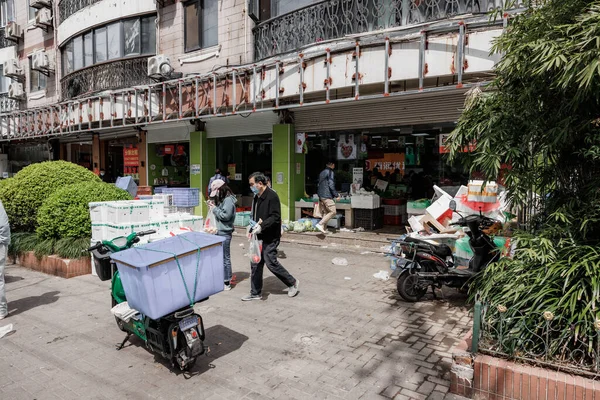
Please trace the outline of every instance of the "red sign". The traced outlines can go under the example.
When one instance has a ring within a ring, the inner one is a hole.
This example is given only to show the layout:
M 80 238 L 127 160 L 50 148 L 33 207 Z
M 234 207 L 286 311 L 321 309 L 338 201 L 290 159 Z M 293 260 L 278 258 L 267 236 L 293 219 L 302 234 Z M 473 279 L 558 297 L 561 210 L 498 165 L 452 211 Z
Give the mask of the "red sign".
M 166 155 L 170 155 L 174 154 L 175 150 L 175 146 L 173 145 L 165 145 L 164 148 L 164 154 Z
M 442 154 L 449 153 L 450 151 L 446 144 L 447 140 L 448 140 L 449 134 L 440 134 L 439 137 L 439 153 Z M 476 147 L 476 146 L 475 142 L 470 142 L 469 146 L 465 146 L 462 151 L 463 152 L 471 152 L 475 151 Z
M 139 157 L 138 148 L 136 147 L 125 147 L 124 150 L 124 167 L 135 167 L 139 166 Z

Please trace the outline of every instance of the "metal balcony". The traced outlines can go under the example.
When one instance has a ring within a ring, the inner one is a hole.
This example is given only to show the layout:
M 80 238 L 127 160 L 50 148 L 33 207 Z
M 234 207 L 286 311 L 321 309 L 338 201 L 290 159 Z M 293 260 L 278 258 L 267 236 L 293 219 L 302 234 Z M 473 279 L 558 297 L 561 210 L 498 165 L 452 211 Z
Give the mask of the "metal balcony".
M 103 0 L 61 0 L 59 4 L 59 18 L 61 23 L 78 11 L 101 1 Z
M 504 0 L 327 0 L 282 15 L 260 23 L 253 29 L 255 46 L 255 58 L 259 60 L 299 49 L 305 46 L 323 41 L 342 38 L 347 35 L 357 34 L 403 26 L 415 25 L 427 22 L 445 19 L 464 14 L 484 13 L 503 6 Z
M 89 95 L 107 90 L 131 87 L 139 85 L 152 83 L 153 81 L 147 77 L 147 64 L 148 55 L 143 57 L 129 58 L 111 61 L 101 64 L 88 67 L 74 72 L 66 76 L 61 79 L 61 94 L 63 100 L 73 99 L 85 95 Z
M 5 28 L 1 26 L 0 31 L 0 48 L 4 48 L 12 46 L 16 45 L 14 44 L 16 43 L 12 42 L 6 38 L 5 32 Z
M 9 98 L 7 93 L 0 93 L 0 114 L 8 112 L 15 111 L 19 109 L 18 102 L 15 100 Z

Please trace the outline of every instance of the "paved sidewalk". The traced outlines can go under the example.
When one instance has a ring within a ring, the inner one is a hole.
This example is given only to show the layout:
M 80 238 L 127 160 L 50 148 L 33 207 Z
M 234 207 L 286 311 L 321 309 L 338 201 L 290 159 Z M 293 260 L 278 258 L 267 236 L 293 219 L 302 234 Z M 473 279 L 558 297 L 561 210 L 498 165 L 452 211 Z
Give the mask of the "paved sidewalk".
M 11 314 L 0 326 L 12 323 L 17 332 L 0 340 L 0 399 L 189 399 L 385 399 L 450 399 L 448 373 L 451 360 L 450 348 L 466 331 L 471 319 L 460 305 L 465 299 L 451 290 L 446 291 L 447 301 L 428 300 L 417 304 L 406 304 L 397 297 L 394 280 L 383 282 L 372 277 L 375 272 L 389 269 L 389 261 L 380 255 L 352 253 L 295 245 L 282 245 L 287 257 L 282 262 L 301 283 L 298 297 L 290 299 L 278 279 L 265 271 L 264 301 L 241 302 L 239 298 L 249 292 L 248 264 L 237 238 L 232 246 L 234 270 L 240 282 L 232 291 L 220 293 L 196 307 L 204 318 L 210 353 L 198 360 L 191 377 L 172 371 L 135 339 L 120 352 L 114 346 L 124 338 L 110 313 L 109 282 L 102 282 L 92 275 L 65 280 L 13 266 L 7 267 L 7 295 Z M 346 257 L 351 265 L 338 266 L 331 263 L 333 257 Z

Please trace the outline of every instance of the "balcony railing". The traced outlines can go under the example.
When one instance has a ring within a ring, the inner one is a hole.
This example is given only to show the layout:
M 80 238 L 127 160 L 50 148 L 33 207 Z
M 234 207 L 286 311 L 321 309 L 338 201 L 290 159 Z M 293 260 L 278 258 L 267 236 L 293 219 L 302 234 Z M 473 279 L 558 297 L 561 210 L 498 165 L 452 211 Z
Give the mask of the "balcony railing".
M 4 113 L 17 110 L 19 109 L 17 101 L 9 98 L 7 93 L 0 93 L 0 113 Z
M 0 48 L 4 48 L 12 46 L 14 46 L 14 43 L 7 39 L 6 36 L 6 32 L 4 27 L 1 27 L 0 30 Z
M 80 10 L 87 7 L 92 5 L 103 0 L 61 0 L 59 4 L 59 18 L 61 23 L 75 13 Z
M 271 19 L 259 24 L 254 28 L 255 58 L 261 59 L 295 50 L 304 46 L 322 41 L 341 38 L 346 35 L 362 33 L 401 26 L 405 26 L 443 19 L 463 14 L 488 12 L 493 9 L 502 7 L 506 0 L 326 0 Z
M 129 87 L 151 83 L 154 82 L 147 75 L 147 62 L 148 56 L 131 58 L 112 61 L 82 69 L 72 73 L 66 76 L 61 79 L 62 99 L 66 100 L 103 91 Z

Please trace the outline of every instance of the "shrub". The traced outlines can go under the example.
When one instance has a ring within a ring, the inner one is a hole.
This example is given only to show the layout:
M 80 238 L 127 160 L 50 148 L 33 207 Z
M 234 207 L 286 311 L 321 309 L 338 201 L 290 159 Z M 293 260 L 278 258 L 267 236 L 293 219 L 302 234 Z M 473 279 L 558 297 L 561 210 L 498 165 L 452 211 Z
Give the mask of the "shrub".
M 102 182 L 95 174 L 84 168 L 72 163 L 63 161 L 51 161 L 30 165 L 19 172 L 12 178 L 0 184 L 0 197 L 6 210 L 13 231 L 34 232 L 37 226 L 37 214 L 45 199 L 49 198 L 55 191 L 68 185 L 84 182 Z
M 91 238 L 91 223 L 88 204 L 91 202 L 123 200 L 128 200 L 132 197 L 125 191 L 100 181 L 93 181 L 66 186 L 55 191 L 44 203 L 38 212 L 37 221 L 37 233 L 40 240 L 49 239 L 80 238 Z

